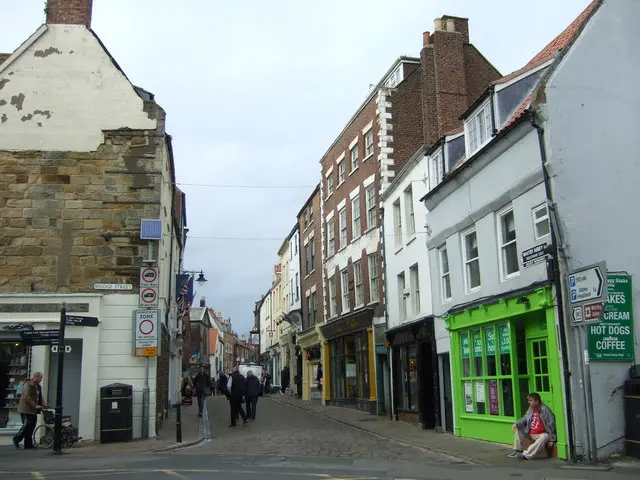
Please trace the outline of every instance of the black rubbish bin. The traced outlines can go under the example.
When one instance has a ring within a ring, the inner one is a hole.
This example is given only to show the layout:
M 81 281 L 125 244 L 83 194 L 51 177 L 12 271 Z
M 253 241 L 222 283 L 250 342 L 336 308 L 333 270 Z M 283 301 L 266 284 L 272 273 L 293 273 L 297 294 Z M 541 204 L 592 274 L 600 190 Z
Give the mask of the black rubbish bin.
M 624 400 L 625 422 L 626 444 L 626 455 L 640 458 L 640 379 L 632 379 L 626 381 L 624 387 Z
M 103 386 L 100 390 L 100 443 L 119 442 L 123 442 L 132 440 L 133 410 L 133 386 L 119 383 Z

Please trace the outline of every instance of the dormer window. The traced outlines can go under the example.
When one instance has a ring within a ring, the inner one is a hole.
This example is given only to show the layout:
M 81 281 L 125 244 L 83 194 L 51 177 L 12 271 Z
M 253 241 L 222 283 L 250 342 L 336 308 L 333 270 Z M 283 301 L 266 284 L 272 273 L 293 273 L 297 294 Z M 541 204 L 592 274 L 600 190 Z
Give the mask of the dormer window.
M 465 123 L 465 137 L 467 140 L 467 147 L 468 157 L 469 157 L 482 147 L 491 139 L 492 133 L 491 110 L 491 104 L 488 99 Z
M 443 179 L 443 169 L 442 148 L 433 153 L 429 160 L 429 188 L 430 190 L 436 187 Z

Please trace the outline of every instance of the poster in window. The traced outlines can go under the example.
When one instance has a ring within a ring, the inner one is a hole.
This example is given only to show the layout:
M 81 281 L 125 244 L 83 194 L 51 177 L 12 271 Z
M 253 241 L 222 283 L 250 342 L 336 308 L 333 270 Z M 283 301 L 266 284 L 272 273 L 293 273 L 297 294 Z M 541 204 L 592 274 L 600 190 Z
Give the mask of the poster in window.
M 476 381 L 475 383 L 476 397 L 476 401 L 479 403 L 484 403 L 485 401 L 485 386 L 484 381 Z
M 505 324 L 498 327 L 499 342 L 500 348 L 500 354 L 506 354 L 510 353 L 510 339 L 509 324 Z
M 346 366 L 346 378 L 356 378 L 356 364 L 354 363 L 347 363 Z
M 472 385 L 471 381 L 467 381 L 464 383 L 465 403 L 465 411 L 468 413 L 473 413 L 473 402 L 472 389 Z
M 473 333 L 473 343 L 474 357 L 482 357 L 483 352 L 482 341 L 480 333 L 480 330 L 475 330 Z
M 462 357 L 465 358 L 470 358 L 470 354 L 469 335 L 465 333 L 461 335 L 462 349 Z
M 485 340 L 487 355 L 492 356 L 490 355 L 495 355 L 496 351 L 495 337 L 495 333 L 493 327 L 488 327 L 490 328 L 485 328 Z
M 489 409 L 491 415 L 499 415 L 498 385 L 496 380 L 489 380 L 489 396 L 490 394 L 489 403 Z

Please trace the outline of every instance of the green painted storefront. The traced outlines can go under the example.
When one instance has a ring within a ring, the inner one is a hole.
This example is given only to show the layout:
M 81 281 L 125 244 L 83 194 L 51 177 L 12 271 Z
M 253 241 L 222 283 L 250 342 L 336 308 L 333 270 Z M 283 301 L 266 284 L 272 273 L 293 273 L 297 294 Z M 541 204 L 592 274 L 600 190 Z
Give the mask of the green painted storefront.
M 567 459 L 567 446 L 561 368 L 552 291 L 551 286 L 543 286 L 533 290 L 481 304 L 447 316 L 445 320 L 451 333 L 451 359 L 456 417 L 455 434 L 459 436 L 508 444 L 513 444 L 512 423 L 523 415 L 528 407 L 527 396 L 529 392 L 538 392 L 556 416 L 558 439 L 557 446 L 559 458 Z

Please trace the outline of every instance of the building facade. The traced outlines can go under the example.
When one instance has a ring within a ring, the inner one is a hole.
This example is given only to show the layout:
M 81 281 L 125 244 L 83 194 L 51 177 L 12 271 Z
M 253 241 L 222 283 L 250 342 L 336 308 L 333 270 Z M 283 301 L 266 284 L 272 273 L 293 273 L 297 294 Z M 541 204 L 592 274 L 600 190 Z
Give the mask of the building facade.
M 95 439 L 100 426 L 99 387 L 118 381 L 133 385 L 133 437 L 154 436 L 168 409 L 169 355 L 176 345 L 171 341 L 178 324 L 173 292 L 175 275 L 179 270 L 184 242 L 183 219 L 174 220 L 175 180 L 171 139 L 164 130 L 165 113 L 149 92 L 132 85 L 90 27 L 92 1 L 66 2 L 51 0 L 47 3 L 47 20 L 21 46 L 0 64 L 0 154 L 2 202 L 0 297 L 1 376 L 5 386 L 0 413 L 0 432 L 14 434 L 21 423 L 15 409 L 16 399 L 11 379 L 42 370 L 49 404 L 54 404 L 56 357 L 48 346 L 27 346 L 20 342 L 20 330 L 59 328 L 60 304 L 68 302 L 69 312 L 99 317 L 99 327 L 69 327 L 68 334 L 72 353 L 65 368 L 65 398 L 71 399 L 65 407 L 84 439 Z M 159 357 L 134 357 L 133 313 L 140 308 L 139 274 L 142 265 L 159 267 L 158 305 Z M 149 241 L 141 239 L 141 219 L 159 220 L 159 239 Z M 149 404 L 142 404 L 144 390 L 149 390 Z

